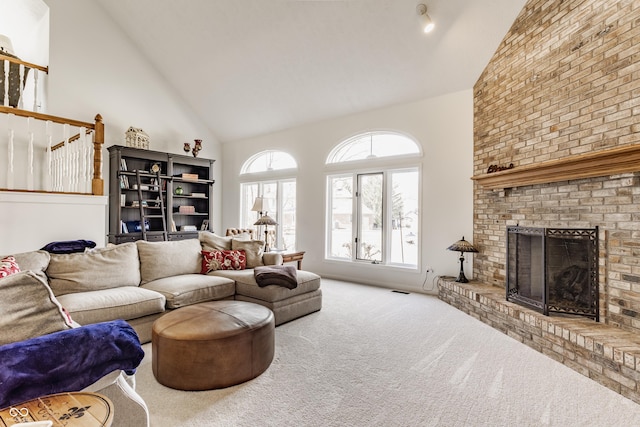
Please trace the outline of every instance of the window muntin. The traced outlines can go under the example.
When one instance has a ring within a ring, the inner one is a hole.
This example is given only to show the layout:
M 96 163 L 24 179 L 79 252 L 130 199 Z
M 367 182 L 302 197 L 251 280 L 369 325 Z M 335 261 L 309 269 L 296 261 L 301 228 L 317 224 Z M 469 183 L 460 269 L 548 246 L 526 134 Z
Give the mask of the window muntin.
M 419 145 L 412 139 L 400 133 L 376 131 L 360 134 L 346 140 L 333 149 L 329 155 L 326 163 L 330 164 L 361 160 L 408 155 L 420 155 L 421 151 Z

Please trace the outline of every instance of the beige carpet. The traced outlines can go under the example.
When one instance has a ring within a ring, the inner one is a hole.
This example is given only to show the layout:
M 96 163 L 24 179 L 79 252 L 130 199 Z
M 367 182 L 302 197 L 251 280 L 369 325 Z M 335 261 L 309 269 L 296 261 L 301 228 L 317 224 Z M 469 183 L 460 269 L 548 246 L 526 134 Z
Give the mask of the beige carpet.
M 199 392 L 176 391 L 157 384 L 151 372 L 151 345 L 145 344 L 146 355 L 137 375 L 137 390 L 148 404 L 153 427 L 202 426 L 469 426 L 640 426 L 640 406 L 453 308 L 432 296 L 395 293 L 385 289 L 329 280 L 323 280 L 324 299 L 322 311 L 280 326 L 276 330 L 276 356 L 270 368 L 256 379 L 227 389 Z

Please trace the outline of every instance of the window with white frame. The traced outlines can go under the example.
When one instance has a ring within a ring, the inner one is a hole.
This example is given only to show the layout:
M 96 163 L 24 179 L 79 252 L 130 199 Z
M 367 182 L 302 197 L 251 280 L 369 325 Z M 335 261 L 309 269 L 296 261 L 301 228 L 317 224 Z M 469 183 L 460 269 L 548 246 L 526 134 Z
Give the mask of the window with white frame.
M 297 163 L 293 157 L 287 153 L 280 151 L 268 150 L 254 155 L 244 163 L 240 174 L 241 186 L 241 227 L 255 229 L 257 238 L 262 239 L 267 238 L 270 248 L 290 251 L 295 249 L 296 243 L 296 179 Z M 255 222 L 263 215 L 267 215 L 274 219 L 278 225 L 274 226 L 255 226 Z M 257 198 L 261 198 L 260 203 L 256 203 Z
M 419 144 L 411 138 L 401 133 L 376 131 L 358 135 L 344 141 L 334 148 L 328 157 L 327 166 L 332 170 L 327 176 L 327 219 L 328 225 L 326 255 L 328 259 L 363 262 L 417 268 L 419 256 L 419 205 L 420 170 L 416 160 L 422 153 Z

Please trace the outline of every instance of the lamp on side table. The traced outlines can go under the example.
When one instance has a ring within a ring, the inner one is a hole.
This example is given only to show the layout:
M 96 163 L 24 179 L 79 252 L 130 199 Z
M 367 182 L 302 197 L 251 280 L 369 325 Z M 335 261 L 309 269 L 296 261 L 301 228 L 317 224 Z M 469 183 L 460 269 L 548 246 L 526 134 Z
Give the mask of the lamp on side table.
M 259 226 L 264 225 L 265 227 L 265 245 L 264 252 L 269 252 L 270 250 L 268 239 L 268 226 L 271 225 L 278 225 L 276 221 L 272 218 L 266 214 L 262 216 L 253 224 Z

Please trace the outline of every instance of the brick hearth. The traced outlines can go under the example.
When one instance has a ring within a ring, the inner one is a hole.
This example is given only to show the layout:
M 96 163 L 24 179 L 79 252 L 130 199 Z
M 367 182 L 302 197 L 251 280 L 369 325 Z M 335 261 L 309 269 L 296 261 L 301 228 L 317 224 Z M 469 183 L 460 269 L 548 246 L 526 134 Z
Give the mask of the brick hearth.
M 465 284 L 455 282 L 455 278 L 442 277 L 438 281 L 438 290 L 439 298 L 460 310 L 599 383 L 640 404 L 640 337 L 635 333 L 580 317 L 547 316 L 513 303 L 506 301 L 504 288 L 472 282 Z

